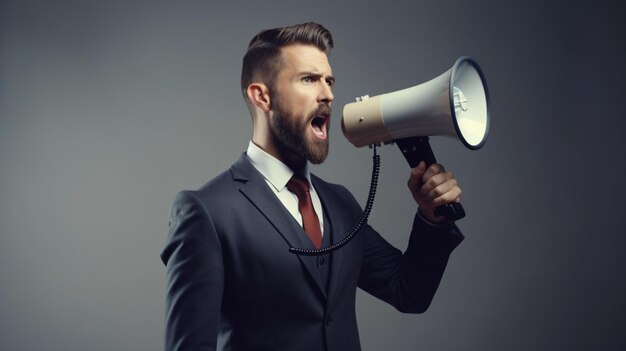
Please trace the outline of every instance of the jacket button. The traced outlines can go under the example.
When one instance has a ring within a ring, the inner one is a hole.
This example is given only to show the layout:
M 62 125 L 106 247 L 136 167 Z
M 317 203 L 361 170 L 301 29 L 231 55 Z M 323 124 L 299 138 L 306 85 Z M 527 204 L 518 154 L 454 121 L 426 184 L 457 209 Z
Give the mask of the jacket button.
M 328 318 L 327 316 L 326 322 L 326 326 L 330 326 L 330 325 L 332 321 L 332 317 L 330 315 Z

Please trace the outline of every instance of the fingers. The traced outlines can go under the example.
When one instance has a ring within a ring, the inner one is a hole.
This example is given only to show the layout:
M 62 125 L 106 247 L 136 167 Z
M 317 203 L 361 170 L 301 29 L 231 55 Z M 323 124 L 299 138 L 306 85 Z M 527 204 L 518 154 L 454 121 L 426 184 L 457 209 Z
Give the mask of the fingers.
M 419 172 L 419 165 L 412 173 L 409 182 L 409 187 L 413 186 L 417 186 L 418 192 L 416 199 L 428 202 L 432 206 L 437 206 L 448 203 L 455 202 L 460 202 L 462 192 L 457 181 L 452 172 L 446 172 L 443 166 L 439 164 L 433 164 L 422 172 Z M 421 175 L 418 181 L 413 176 Z
M 439 173 L 432 176 L 423 182 L 420 192 L 425 195 L 433 194 L 432 198 L 441 195 L 446 191 L 450 189 L 454 185 L 456 185 L 456 181 L 452 172 L 442 172 L 444 173 Z M 444 185 L 448 185 L 445 188 Z
M 449 203 L 456 202 L 460 202 L 462 192 L 456 180 L 453 178 L 440 185 L 436 187 L 426 194 L 426 198 L 432 199 L 432 205 L 437 206 Z
M 430 178 L 436 174 L 440 173 L 445 172 L 443 165 L 435 163 L 435 164 L 430 165 L 426 170 L 422 177 L 422 182 L 426 183 L 428 180 Z
M 462 192 L 452 172 L 446 172 L 443 166 L 439 164 L 434 164 L 426 168 L 425 163 L 422 161 L 412 170 L 407 184 L 414 198 L 419 205 L 425 208 L 431 208 L 448 203 L 459 202 Z
M 431 164 L 425 171 L 421 177 L 420 182 L 422 183 L 420 191 L 423 194 L 427 194 L 436 188 L 441 184 L 451 179 L 454 179 L 454 176 L 452 172 L 446 172 L 443 166 L 439 164 Z

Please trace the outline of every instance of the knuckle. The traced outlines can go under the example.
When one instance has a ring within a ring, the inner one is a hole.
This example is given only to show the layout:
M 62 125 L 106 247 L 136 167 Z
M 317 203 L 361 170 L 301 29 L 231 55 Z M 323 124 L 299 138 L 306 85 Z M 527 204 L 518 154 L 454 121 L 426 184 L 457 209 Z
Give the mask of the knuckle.
M 437 197 L 441 196 L 445 194 L 443 190 L 441 187 L 437 187 L 432 190 L 433 195 L 436 197 Z
M 455 179 L 455 177 L 454 173 L 450 172 L 446 172 L 447 177 L 450 179 Z
M 438 184 L 437 180 L 433 177 L 432 177 L 424 184 L 426 184 L 430 187 L 435 188 Z

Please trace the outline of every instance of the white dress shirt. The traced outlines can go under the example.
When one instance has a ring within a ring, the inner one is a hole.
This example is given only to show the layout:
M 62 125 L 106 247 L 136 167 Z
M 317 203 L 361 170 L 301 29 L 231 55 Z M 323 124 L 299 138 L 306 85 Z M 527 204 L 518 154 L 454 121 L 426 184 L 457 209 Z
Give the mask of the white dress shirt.
M 253 166 L 263 175 L 267 184 L 281 202 L 298 223 L 302 226 L 302 217 L 299 211 L 297 196 L 287 189 L 286 185 L 294 173 L 289 167 L 274 157 L 263 150 L 250 140 L 246 154 Z M 323 210 L 321 202 L 311 182 L 310 173 L 307 162 L 303 175 L 309 182 L 311 199 L 316 213 L 319 220 L 322 234 L 324 233 Z

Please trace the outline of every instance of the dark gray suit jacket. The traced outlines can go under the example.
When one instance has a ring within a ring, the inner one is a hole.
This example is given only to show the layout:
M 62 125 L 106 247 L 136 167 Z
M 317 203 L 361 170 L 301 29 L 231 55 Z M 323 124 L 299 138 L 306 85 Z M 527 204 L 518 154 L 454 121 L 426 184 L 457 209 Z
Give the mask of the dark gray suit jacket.
M 313 248 L 302 229 L 288 212 L 244 154 L 232 167 L 196 191 L 182 191 L 172 203 L 169 235 L 161 257 L 167 268 L 166 325 L 166 350 L 215 350 L 220 324 L 227 322 L 232 326 L 231 350 L 360 351 L 355 309 L 356 286 L 394 306 L 402 312 L 421 313 L 427 309 L 435 293 L 451 252 L 464 238 L 456 226 L 434 227 L 426 224 L 416 214 L 407 250 L 404 254 L 389 244 L 367 224 L 349 244 L 330 255 L 330 267 L 327 276 L 319 275 L 319 258 L 296 255 L 288 251 L 289 247 Z M 311 177 L 324 208 L 324 220 L 335 243 L 340 240 L 353 228 L 361 213 L 361 208 L 346 188 Z

